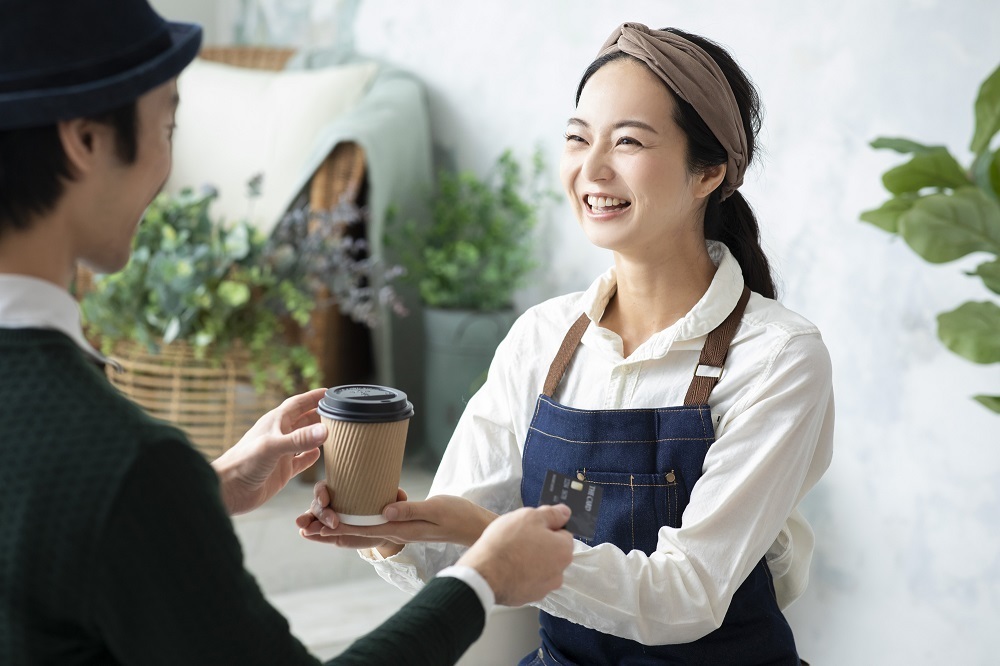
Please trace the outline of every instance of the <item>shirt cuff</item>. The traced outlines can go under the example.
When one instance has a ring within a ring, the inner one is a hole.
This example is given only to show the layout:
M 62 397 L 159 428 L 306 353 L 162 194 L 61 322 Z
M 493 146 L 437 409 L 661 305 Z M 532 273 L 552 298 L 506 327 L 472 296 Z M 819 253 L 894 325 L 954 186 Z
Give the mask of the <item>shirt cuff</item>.
M 437 577 L 454 577 L 464 582 L 471 587 L 476 594 L 482 604 L 485 616 L 489 615 L 495 605 L 495 594 L 491 587 L 478 571 L 471 567 L 463 565 L 454 565 L 445 568 L 438 572 Z
M 377 549 L 373 548 L 367 549 L 360 549 L 357 551 L 360 557 L 363 559 L 374 562 L 384 561 L 386 560 Z

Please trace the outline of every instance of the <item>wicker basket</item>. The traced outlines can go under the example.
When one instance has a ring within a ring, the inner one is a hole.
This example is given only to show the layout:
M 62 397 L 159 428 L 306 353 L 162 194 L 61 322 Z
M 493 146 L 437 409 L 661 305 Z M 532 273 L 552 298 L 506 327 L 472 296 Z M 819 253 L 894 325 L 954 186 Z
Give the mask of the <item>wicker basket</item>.
M 255 46 L 205 46 L 200 50 L 199 57 L 205 60 L 247 68 L 272 71 L 279 71 L 283 69 L 296 51 L 291 48 L 259 47 Z
M 108 377 L 126 396 L 143 407 L 153 416 L 168 422 L 184 430 L 196 447 L 211 461 L 235 444 L 263 413 L 277 406 L 283 397 L 276 392 L 257 393 L 253 388 L 248 367 L 249 355 L 241 351 L 233 351 L 220 361 L 197 358 L 192 348 L 186 343 L 178 342 L 162 347 L 158 353 L 150 353 L 143 345 L 125 341 L 115 348 L 114 356 L 124 370 L 118 373 L 109 364 Z

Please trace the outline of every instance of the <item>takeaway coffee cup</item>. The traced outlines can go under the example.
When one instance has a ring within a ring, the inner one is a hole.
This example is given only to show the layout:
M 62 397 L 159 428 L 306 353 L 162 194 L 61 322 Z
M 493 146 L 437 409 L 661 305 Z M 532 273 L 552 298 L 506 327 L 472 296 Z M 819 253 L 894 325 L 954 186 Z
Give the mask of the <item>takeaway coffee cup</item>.
M 396 500 L 400 478 L 408 424 L 414 410 L 405 393 L 389 387 L 361 384 L 340 386 L 328 389 L 318 408 L 323 424 L 327 426 L 328 434 L 324 444 L 326 482 L 332 493 L 332 507 L 343 523 L 354 525 L 375 525 L 387 522 L 381 514 L 386 505 Z

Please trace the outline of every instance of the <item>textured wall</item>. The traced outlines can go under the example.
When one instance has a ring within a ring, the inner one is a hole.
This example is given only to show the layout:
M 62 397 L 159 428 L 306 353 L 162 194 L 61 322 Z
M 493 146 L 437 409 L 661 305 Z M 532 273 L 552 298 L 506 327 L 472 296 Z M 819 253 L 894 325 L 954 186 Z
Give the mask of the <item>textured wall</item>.
M 729 47 L 758 83 L 766 109 L 763 159 L 742 189 L 760 214 L 767 248 L 780 276 L 784 302 L 820 325 L 833 357 L 838 405 L 837 446 L 833 466 L 803 507 L 817 531 L 818 547 L 810 589 L 788 612 L 804 656 L 815 664 L 997 664 L 994 642 L 1000 614 L 1000 420 L 968 397 L 1000 390 L 1000 369 L 970 364 L 944 350 L 935 336 L 935 314 L 987 292 L 960 272 L 976 262 L 934 267 L 924 264 L 904 244 L 857 220 L 858 212 L 882 203 L 880 173 L 899 158 L 870 150 L 866 142 L 880 134 L 948 144 L 964 163 L 972 130 L 972 102 L 979 84 L 1000 61 L 1000 4 L 992 0 L 846 0 L 840 3 L 738 2 L 511 0 L 482 2 L 363 0 L 355 23 L 357 49 L 411 70 L 426 83 L 440 162 L 482 170 L 508 145 L 525 157 L 540 143 L 554 170 L 578 77 L 612 28 L 624 20 L 679 27 L 711 37 Z M 542 248 L 545 265 L 535 285 L 521 296 L 522 304 L 586 286 L 611 258 L 588 245 L 562 201 L 549 213 Z

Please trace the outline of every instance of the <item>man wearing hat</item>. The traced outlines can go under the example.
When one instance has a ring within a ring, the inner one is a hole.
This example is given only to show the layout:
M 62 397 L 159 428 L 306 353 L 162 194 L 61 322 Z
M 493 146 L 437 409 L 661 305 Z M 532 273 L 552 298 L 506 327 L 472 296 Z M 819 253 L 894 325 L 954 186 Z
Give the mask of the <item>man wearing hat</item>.
M 0 664 L 316 664 L 243 568 L 239 543 L 227 515 L 250 511 L 269 499 L 294 476 L 317 460 L 325 432 L 314 413 L 322 388 L 294 397 L 263 417 L 236 446 L 209 466 L 176 429 L 152 419 L 110 387 L 99 367 L 107 361 L 82 337 L 78 308 L 68 289 L 80 260 L 99 273 L 115 272 L 127 263 L 136 225 L 170 173 L 177 76 L 196 55 L 202 38 L 199 26 L 164 22 L 144 0 L 0 0 L 0 483 Z M 497 519 L 452 571 L 443 572 L 387 623 L 353 645 L 336 663 L 452 664 L 480 633 L 493 601 L 515 605 L 539 598 L 559 585 L 572 551 L 572 537 L 560 528 L 569 516 L 565 506 L 520 510 Z

